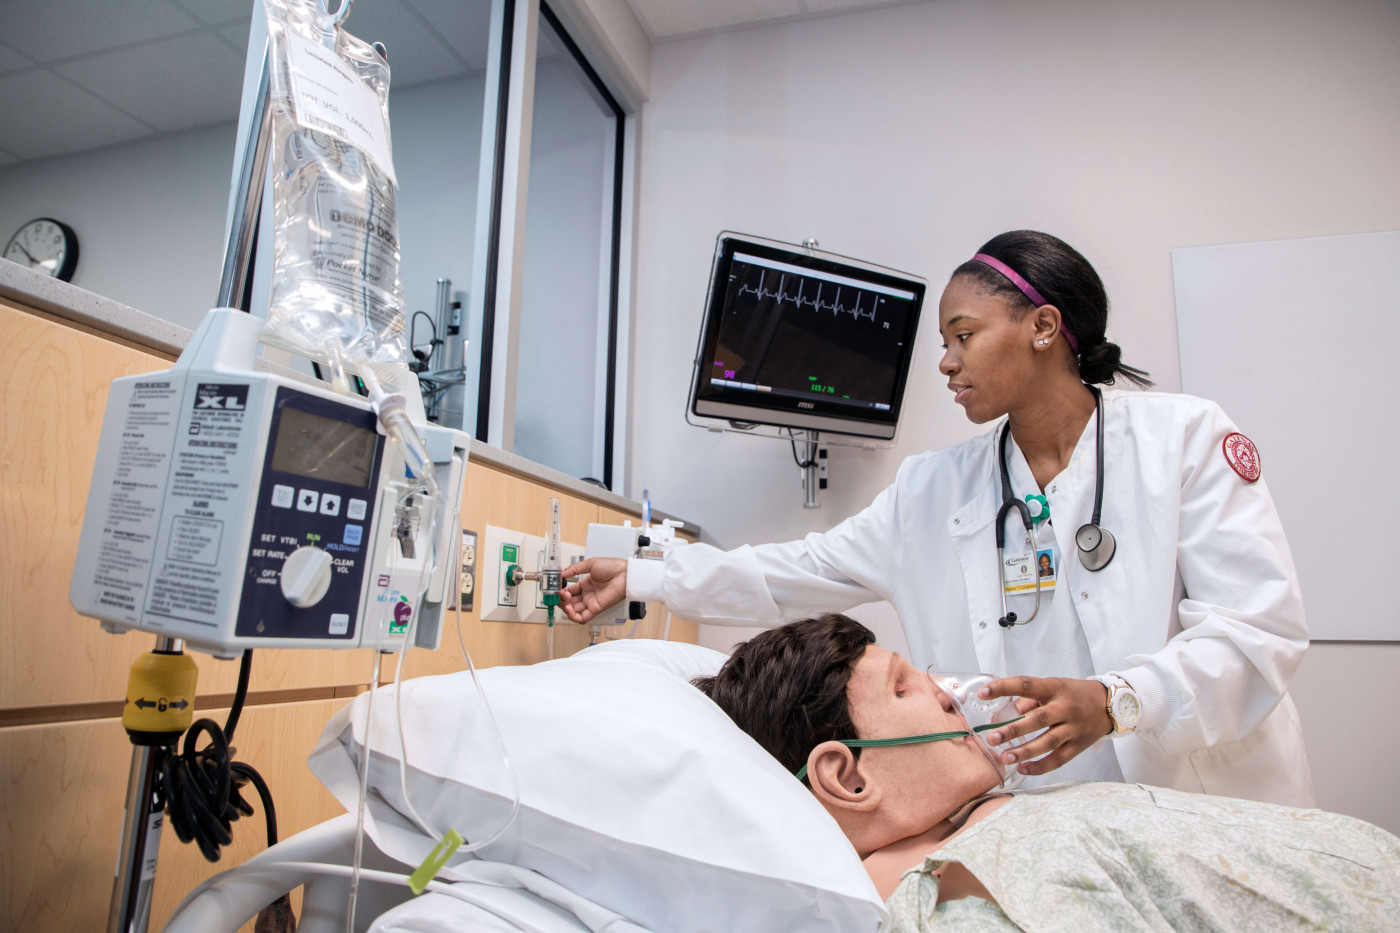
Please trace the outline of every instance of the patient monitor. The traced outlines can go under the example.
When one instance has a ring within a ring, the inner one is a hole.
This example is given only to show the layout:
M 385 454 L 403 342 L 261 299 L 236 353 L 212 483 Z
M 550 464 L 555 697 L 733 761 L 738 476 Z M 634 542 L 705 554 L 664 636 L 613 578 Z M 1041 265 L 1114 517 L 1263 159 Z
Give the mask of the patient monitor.
M 171 370 L 115 380 L 111 385 L 69 598 L 77 610 L 116 632 L 137 629 L 184 640 L 192 647 L 228 658 L 250 648 L 336 647 L 398 650 L 411 633 L 416 646 L 438 648 L 469 438 L 462 432 L 426 423 L 416 386 L 400 393 L 427 451 L 441 497 L 426 496 L 401 445 L 384 434 L 370 400 L 308 381 L 253 369 L 261 320 L 231 308 L 211 311 Z

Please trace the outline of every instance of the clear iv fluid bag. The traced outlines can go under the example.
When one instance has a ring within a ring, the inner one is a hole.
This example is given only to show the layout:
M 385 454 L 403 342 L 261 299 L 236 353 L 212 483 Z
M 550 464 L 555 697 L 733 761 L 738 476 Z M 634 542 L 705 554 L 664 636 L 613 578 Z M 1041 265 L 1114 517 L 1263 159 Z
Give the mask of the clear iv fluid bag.
M 315 359 L 387 363 L 407 360 L 393 170 L 389 144 L 387 101 L 390 72 L 386 61 L 367 43 L 337 28 L 313 0 L 264 0 L 268 18 L 272 123 L 271 171 L 273 176 L 274 258 L 265 340 Z

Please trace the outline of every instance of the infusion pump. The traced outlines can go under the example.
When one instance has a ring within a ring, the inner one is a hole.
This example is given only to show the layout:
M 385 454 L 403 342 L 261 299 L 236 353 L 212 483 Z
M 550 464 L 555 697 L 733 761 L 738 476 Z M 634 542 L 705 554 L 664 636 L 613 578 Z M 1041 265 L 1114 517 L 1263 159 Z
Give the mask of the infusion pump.
M 117 379 L 111 384 L 70 593 L 73 607 L 115 632 L 137 629 L 183 639 L 192 647 L 228 658 L 248 648 L 403 648 L 411 632 L 414 644 L 435 649 L 440 643 L 444 598 L 457 579 L 451 571 L 469 437 L 463 432 L 425 423 L 416 385 L 404 391 L 411 418 L 423 438 L 442 495 L 434 501 L 411 475 L 403 451 L 383 433 L 369 400 L 253 368 L 262 320 L 234 309 L 216 309 L 208 314 L 184 352 L 169 371 Z

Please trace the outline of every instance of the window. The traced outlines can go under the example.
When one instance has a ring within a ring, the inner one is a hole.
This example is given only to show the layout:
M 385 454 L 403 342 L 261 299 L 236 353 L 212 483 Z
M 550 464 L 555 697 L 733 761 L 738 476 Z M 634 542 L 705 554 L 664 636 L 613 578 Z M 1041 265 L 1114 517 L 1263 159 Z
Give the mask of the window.
M 385 45 L 392 72 L 390 110 L 406 321 L 414 348 L 423 353 L 430 417 L 574 476 L 614 485 L 619 371 L 625 369 L 619 318 L 627 128 L 623 109 L 550 7 L 537 0 L 360 0 L 349 9 L 347 32 Z M 223 299 L 265 316 L 273 245 L 270 197 L 241 240 L 229 233 L 230 184 L 239 178 L 257 93 L 265 26 L 252 0 L 172 0 L 158 5 L 64 0 L 56 3 L 5 4 L 0 22 L 0 244 L 29 220 L 49 216 L 74 228 L 82 248 L 72 284 L 192 329 L 219 299 L 225 264 L 249 271 Z M 557 0 L 568 22 L 576 0 Z M 311 364 L 282 357 L 305 371 Z
M 592 477 L 611 487 L 617 305 L 624 116 L 621 109 L 546 5 L 542 5 L 536 58 L 514 415 L 514 450 L 521 455 L 577 477 Z

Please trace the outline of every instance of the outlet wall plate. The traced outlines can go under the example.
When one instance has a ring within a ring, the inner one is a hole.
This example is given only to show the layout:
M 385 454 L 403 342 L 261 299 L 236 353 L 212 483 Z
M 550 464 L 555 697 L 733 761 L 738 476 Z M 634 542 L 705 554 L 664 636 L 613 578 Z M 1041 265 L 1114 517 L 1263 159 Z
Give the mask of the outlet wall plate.
M 477 532 L 462 528 L 458 592 L 459 596 L 459 606 L 462 611 L 470 612 L 474 607 L 476 568 L 478 556 L 477 551 Z

